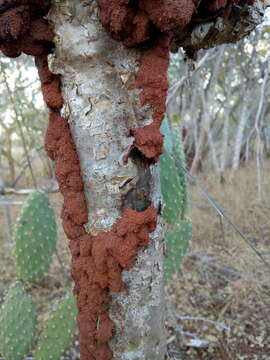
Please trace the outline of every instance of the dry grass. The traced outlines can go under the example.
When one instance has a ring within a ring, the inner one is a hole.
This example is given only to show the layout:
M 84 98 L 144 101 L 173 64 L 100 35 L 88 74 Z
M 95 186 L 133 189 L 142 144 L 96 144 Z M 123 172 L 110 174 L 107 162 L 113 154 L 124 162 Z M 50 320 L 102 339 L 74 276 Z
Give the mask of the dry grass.
M 174 359 L 241 360 L 261 360 L 270 358 L 270 317 L 269 313 L 270 303 L 270 288 L 269 279 L 270 271 L 240 237 L 224 221 L 220 223 L 220 218 L 198 191 L 196 187 L 191 187 L 191 215 L 193 223 L 193 240 L 187 257 L 180 272 L 176 275 L 175 280 L 169 289 L 178 315 L 187 315 L 195 317 L 201 317 L 224 323 L 230 327 L 230 331 L 224 331 L 200 321 L 183 321 L 179 322 L 186 331 L 198 333 L 199 337 L 210 341 L 212 345 L 202 349 L 196 349 L 186 346 L 187 337 L 181 346 L 175 343 Z M 245 166 L 238 171 L 231 180 L 229 174 L 225 175 L 226 182 L 221 184 L 213 178 L 207 177 L 200 179 L 203 186 L 222 207 L 230 217 L 253 242 L 270 264 L 270 202 L 270 165 L 266 163 L 263 174 L 263 200 L 260 204 L 257 199 L 256 178 L 256 170 L 254 165 Z

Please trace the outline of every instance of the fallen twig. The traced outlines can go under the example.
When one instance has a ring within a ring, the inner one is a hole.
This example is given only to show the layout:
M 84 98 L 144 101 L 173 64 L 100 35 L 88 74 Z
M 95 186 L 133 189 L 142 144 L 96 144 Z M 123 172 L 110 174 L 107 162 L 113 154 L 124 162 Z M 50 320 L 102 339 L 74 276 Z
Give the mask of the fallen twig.
M 213 325 L 224 330 L 229 331 L 230 331 L 230 327 L 223 323 L 208 319 L 200 317 L 184 316 L 177 316 L 177 319 L 181 320 L 196 321 L 205 322 Z
M 168 340 L 167 345 L 168 345 L 176 339 L 179 345 L 182 342 L 184 346 L 197 347 L 204 347 L 209 346 L 211 342 L 207 340 L 203 339 L 200 339 L 197 334 L 184 331 L 180 325 L 178 323 L 177 319 L 178 317 L 175 312 L 174 306 L 170 300 L 168 294 L 165 289 L 166 303 L 166 310 L 168 318 L 171 323 L 171 325 L 175 331 L 176 335 Z M 188 338 L 190 337 L 193 339 L 187 339 L 189 340 L 185 339 Z

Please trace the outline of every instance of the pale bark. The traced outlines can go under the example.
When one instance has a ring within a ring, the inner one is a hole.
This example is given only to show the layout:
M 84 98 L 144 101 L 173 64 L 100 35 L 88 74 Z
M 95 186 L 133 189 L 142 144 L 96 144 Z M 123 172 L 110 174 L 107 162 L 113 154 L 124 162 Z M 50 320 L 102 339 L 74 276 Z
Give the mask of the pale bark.
M 229 135 L 229 129 L 230 109 L 230 104 L 229 104 L 231 96 L 231 92 L 232 88 L 230 86 L 228 93 L 226 94 L 227 100 L 224 107 L 224 111 L 223 130 L 222 147 L 220 163 L 220 172 L 223 173 L 227 164 L 227 160 Z
M 221 141 L 220 162 L 220 171 L 221 175 L 224 172 L 227 165 L 228 159 L 229 136 L 229 126 L 231 113 L 233 110 L 232 98 L 233 88 L 232 84 L 233 76 L 233 70 L 235 66 L 235 61 L 232 57 L 228 62 L 226 69 L 226 80 L 224 85 L 224 89 L 225 97 L 223 104 L 223 120 L 222 137 Z
M 212 131 L 210 127 L 208 131 L 208 135 L 210 150 L 212 158 L 213 167 L 215 171 L 216 174 L 219 174 L 220 172 L 220 168 L 218 160 L 216 148 L 213 140 Z
M 264 99 L 265 95 L 265 88 L 269 74 L 269 65 L 268 63 L 268 68 L 264 77 L 262 86 L 260 100 L 258 110 L 256 116 L 255 122 L 256 140 L 256 156 L 257 178 L 257 186 L 258 200 L 261 201 L 262 199 L 262 190 L 261 183 L 262 179 L 261 168 L 262 148 L 261 137 L 261 133 L 260 135 L 261 130 L 260 121 L 263 108 Z
M 239 167 L 240 158 L 242 143 L 244 131 L 247 121 L 249 115 L 248 106 L 249 96 L 250 95 L 246 94 L 243 97 L 243 101 L 239 120 L 236 132 L 234 149 L 232 165 L 232 170 L 236 171 Z
M 121 208 L 125 197 L 130 188 L 128 184 L 135 186 L 139 176 L 139 168 L 129 157 L 128 163 L 124 161 L 134 140 L 129 134 L 129 128 L 142 127 L 152 122 L 152 110 L 149 106 L 141 107 L 139 95 L 141 90 L 131 88 L 138 70 L 139 51 L 125 48 L 122 44 L 111 39 L 104 30 L 99 21 L 97 5 L 95 1 L 55 0 L 49 15 L 56 35 L 55 41 L 56 47 L 54 55 L 50 59 L 50 67 L 53 72 L 61 75 L 62 83 L 62 93 L 66 102 L 61 115 L 67 118 L 69 123 L 80 161 L 88 208 L 88 222 L 85 229 L 93 235 L 110 230 L 112 226 L 121 216 Z M 110 315 L 116 326 L 115 334 L 111 344 L 115 360 L 160 360 L 164 358 L 166 346 L 164 329 L 163 276 L 163 232 L 160 218 L 156 230 L 151 236 L 151 244 L 140 252 L 132 269 L 123 273 L 123 277 L 127 290 L 119 294 L 113 294 Z M 161 199 L 157 166 L 151 166 L 152 198 L 154 205 L 158 206 Z M 125 309 L 126 313 L 118 314 L 116 304 Z

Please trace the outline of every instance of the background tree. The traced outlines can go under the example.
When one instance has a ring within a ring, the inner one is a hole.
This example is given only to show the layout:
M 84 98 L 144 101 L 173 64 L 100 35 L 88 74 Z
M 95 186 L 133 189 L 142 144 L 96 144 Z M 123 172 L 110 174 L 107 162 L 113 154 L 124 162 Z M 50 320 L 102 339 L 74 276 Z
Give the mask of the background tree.
M 34 149 L 41 150 L 40 145 L 46 126 L 46 119 L 47 115 L 40 94 L 39 82 L 33 62 L 31 58 L 23 56 L 20 63 L 13 59 L 8 60 L 2 54 L 0 58 L 1 74 L 1 90 L 0 121 L 0 139 L 1 165 L 5 171 L 5 175 L 10 174 L 4 178 L 6 183 L 12 187 L 16 185 L 16 174 L 19 168 L 23 167 L 25 160 L 30 167 L 30 175 L 35 184 L 35 177 L 31 165 L 30 159 L 33 155 Z
M 172 60 L 174 71 L 172 75 L 175 82 L 169 92 L 169 114 L 179 119 L 182 125 L 186 130 L 185 145 L 190 167 L 194 174 L 202 170 L 202 165 L 206 170 L 213 169 L 218 174 L 222 174 L 227 167 L 231 167 L 233 171 L 239 168 L 240 162 L 247 161 L 251 159 L 267 157 L 269 152 L 269 141 L 266 135 L 269 121 L 268 114 L 267 96 L 268 92 L 269 40 L 268 25 L 264 25 L 263 29 L 258 28 L 248 39 L 244 39 L 236 44 L 230 44 L 205 52 L 201 52 L 194 72 L 189 72 L 190 77 L 185 76 L 187 65 L 182 61 L 184 54 L 178 53 Z M 207 131 L 204 130 L 205 112 L 209 119 L 206 123 L 210 124 Z M 213 82 L 213 77 L 216 72 L 216 80 Z M 210 95 L 206 104 L 207 93 Z M 222 57 L 221 63 L 217 60 Z M 212 84 L 212 90 L 208 92 Z

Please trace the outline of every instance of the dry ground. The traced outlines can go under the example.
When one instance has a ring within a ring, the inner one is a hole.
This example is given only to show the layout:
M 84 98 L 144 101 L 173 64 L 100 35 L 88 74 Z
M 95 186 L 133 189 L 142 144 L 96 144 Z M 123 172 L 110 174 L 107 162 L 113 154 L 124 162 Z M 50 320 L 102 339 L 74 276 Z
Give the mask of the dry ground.
M 168 359 L 195 360 L 199 359 L 216 360 L 259 360 L 270 359 L 270 284 L 269 279 L 270 271 L 247 245 L 215 212 L 194 186 L 191 186 L 191 217 L 193 221 L 193 240 L 181 270 L 175 276 L 168 289 L 172 303 L 170 313 L 185 336 L 179 336 L 172 328 L 172 320 L 167 321 L 170 332 L 168 336 L 169 350 Z M 263 192 L 263 200 L 258 203 L 256 187 L 256 168 L 252 165 L 241 168 L 233 178 L 225 174 L 225 183 L 221 184 L 214 177 L 208 176 L 201 179 L 203 186 L 222 206 L 226 212 L 248 237 L 253 240 L 270 264 L 270 164 L 264 167 L 262 188 Z M 38 306 L 40 327 L 54 305 L 66 292 L 71 285 L 68 269 L 70 258 L 65 235 L 59 225 L 58 257 L 54 257 L 52 267 L 43 282 L 29 286 L 29 291 L 35 296 Z M 16 271 L 12 253 L 12 244 L 7 241 L 3 212 L 0 210 L 0 264 L 1 268 L 0 287 L 0 302 L 8 286 L 16 277 Z M 210 344 L 203 348 L 190 347 L 190 339 L 206 339 Z M 220 325 L 211 325 L 205 321 L 176 319 L 177 316 L 188 316 L 216 321 Z M 61 196 L 58 194 L 50 196 L 57 214 L 60 214 Z M 10 206 L 13 225 L 21 206 Z M 77 360 L 76 346 L 73 346 L 67 359 Z M 11 196 L 10 201 L 23 201 L 23 196 Z M 194 337 L 186 336 L 187 332 L 195 334 Z
M 193 185 L 190 189 L 191 199 L 191 215 L 193 223 L 193 240 L 181 270 L 175 277 L 169 289 L 175 308 L 175 314 L 181 316 L 188 316 L 213 320 L 226 326 L 229 330 L 198 320 L 179 320 L 178 323 L 184 332 L 196 333 L 198 338 L 210 341 L 210 346 L 196 349 L 187 345 L 192 338 L 188 336 L 172 343 L 171 359 L 192 360 L 202 359 L 213 360 L 259 360 L 270 359 L 270 267 L 265 266 L 257 256 L 247 245 L 240 236 L 235 233 L 225 221 L 221 219 Z M 268 163 L 264 168 L 262 182 L 263 200 L 258 202 L 257 191 L 256 168 L 252 165 L 241 168 L 233 178 L 225 174 L 225 183 L 221 184 L 209 176 L 201 179 L 201 184 L 218 202 L 230 217 L 255 244 L 270 264 L 270 167 Z

